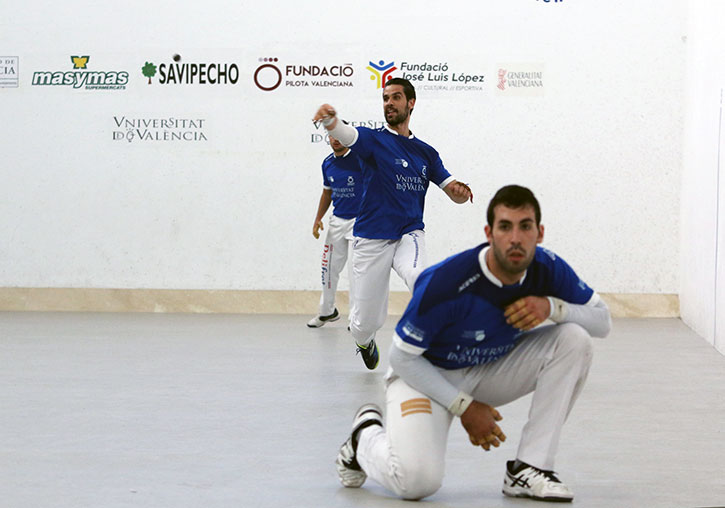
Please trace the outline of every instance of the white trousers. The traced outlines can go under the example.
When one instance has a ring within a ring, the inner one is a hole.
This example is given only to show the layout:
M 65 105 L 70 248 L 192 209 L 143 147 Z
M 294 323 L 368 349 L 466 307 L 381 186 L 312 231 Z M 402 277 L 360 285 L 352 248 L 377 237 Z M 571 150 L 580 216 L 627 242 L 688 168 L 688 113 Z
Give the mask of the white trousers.
M 351 332 L 356 344 L 364 346 L 374 339 L 376 333 L 383 325 L 387 316 L 391 267 L 404 281 L 411 292 L 418 276 L 425 267 L 425 233 L 421 229 L 406 234 L 399 240 L 385 240 L 354 237 L 352 259 L 353 281 L 352 302 L 350 320 Z
M 476 400 L 497 408 L 534 391 L 528 421 L 524 427 L 516 458 L 544 470 L 553 470 L 562 427 L 585 382 L 592 359 L 592 341 L 590 335 L 577 324 L 565 323 L 540 328 L 527 333 L 509 354 L 490 364 L 455 370 L 438 369 L 451 383 L 473 396 Z M 447 409 L 411 387 L 393 373 L 386 378 L 386 427 L 372 426 L 360 432 L 357 458 L 364 471 L 372 478 L 394 493 L 406 499 L 418 499 L 431 495 L 440 488 L 444 474 L 444 460 L 448 435 L 453 416 Z M 505 415 L 503 411 L 502 430 L 506 433 Z
M 352 233 L 355 219 L 343 219 L 331 214 L 322 256 L 321 269 L 322 292 L 320 300 L 319 311 L 319 316 L 327 316 L 333 313 L 335 308 L 335 296 L 341 272 L 346 264 L 348 257 L 348 248 L 353 239 Z M 353 285 L 351 263 L 348 268 L 350 276 L 350 284 Z

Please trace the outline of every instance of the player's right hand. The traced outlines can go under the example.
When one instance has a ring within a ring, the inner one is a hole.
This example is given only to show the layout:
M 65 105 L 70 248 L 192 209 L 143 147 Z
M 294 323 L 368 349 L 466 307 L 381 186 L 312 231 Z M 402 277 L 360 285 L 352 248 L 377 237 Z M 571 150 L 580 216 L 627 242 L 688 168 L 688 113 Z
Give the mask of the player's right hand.
M 317 111 L 313 119 L 314 122 L 320 121 L 326 118 L 331 118 L 336 116 L 336 111 L 331 105 L 327 104 L 322 104 Z
M 502 417 L 496 409 L 484 403 L 473 401 L 461 416 L 461 423 L 469 435 L 469 440 L 476 446 L 482 446 L 487 452 L 491 446 L 496 447 L 500 446 L 500 443 L 506 440 L 506 436 L 495 422 L 502 420 Z
M 320 230 L 324 230 L 323 220 L 318 220 L 320 221 L 315 222 L 312 233 L 315 238 L 318 239 L 320 235 L 319 232 Z

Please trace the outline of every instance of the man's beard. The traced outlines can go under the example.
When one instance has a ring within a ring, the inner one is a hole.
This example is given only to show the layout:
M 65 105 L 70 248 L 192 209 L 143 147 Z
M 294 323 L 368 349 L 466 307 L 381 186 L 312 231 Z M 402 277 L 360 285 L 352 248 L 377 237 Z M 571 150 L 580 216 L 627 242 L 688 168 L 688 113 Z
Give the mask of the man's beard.
M 493 245 L 493 252 L 499 266 L 503 271 L 510 275 L 517 275 L 525 271 L 531 263 L 533 259 L 533 253 L 528 257 L 522 249 L 509 249 L 510 252 L 512 250 L 520 252 L 524 255 L 520 263 L 514 264 L 509 261 L 507 256 L 508 252 L 503 253 Z
M 398 125 L 404 122 L 408 118 L 409 114 L 409 110 L 407 108 L 402 112 L 393 112 L 393 115 L 389 117 L 387 111 L 385 114 L 386 120 L 389 125 L 394 126 Z

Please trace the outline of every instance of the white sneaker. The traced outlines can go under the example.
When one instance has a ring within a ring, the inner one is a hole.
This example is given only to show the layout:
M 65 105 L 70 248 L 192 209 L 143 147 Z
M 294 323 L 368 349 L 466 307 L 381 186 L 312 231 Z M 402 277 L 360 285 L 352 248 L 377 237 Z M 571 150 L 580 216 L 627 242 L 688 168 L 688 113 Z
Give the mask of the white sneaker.
M 507 461 L 506 474 L 504 479 L 503 492 L 505 495 L 513 497 L 525 497 L 537 500 L 559 502 L 571 502 L 574 496 L 572 491 L 558 479 L 553 471 L 545 471 L 524 463 L 519 466 L 518 470 L 514 470 L 515 461 Z
M 338 310 L 335 308 L 333 313 L 327 316 L 317 316 L 309 321 L 308 320 L 307 326 L 313 328 L 320 327 L 329 322 L 337 321 L 340 317 Z
M 378 425 L 382 426 L 382 411 L 379 406 L 372 404 L 366 404 L 359 408 L 354 417 L 352 431 L 350 436 L 342 445 L 336 459 L 336 465 L 340 482 L 343 486 L 351 488 L 358 488 L 362 486 L 367 478 L 367 474 L 363 471 L 357 460 L 356 454 L 358 443 L 358 437 L 361 430 L 372 425 Z

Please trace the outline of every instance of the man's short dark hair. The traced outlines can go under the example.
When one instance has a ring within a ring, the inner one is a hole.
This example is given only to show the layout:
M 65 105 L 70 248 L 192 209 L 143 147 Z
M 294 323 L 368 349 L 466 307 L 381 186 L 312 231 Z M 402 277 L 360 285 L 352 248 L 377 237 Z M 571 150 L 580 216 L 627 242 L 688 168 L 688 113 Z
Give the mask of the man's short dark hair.
M 391 78 L 385 83 L 385 87 L 392 85 L 401 85 L 407 100 L 416 99 L 416 93 L 414 87 L 409 80 L 402 78 Z
M 495 218 L 494 213 L 495 206 L 503 205 L 509 208 L 516 209 L 522 208 L 528 206 L 533 206 L 535 213 L 536 225 L 539 226 L 541 219 L 541 211 L 538 201 L 530 189 L 517 185 L 510 185 L 500 188 L 491 200 L 488 206 L 487 213 L 487 221 L 489 226 L 493 227 Z

